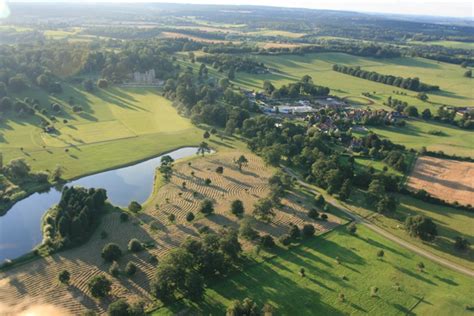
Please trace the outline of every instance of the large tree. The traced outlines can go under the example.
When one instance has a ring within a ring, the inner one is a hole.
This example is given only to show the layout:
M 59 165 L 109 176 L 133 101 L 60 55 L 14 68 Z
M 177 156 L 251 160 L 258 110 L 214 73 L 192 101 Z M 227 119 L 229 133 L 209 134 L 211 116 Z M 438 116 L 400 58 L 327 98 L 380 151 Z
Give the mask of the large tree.
M 436 224 L 429 218 L 421 215 L 417 215 L 413 216 L 408 216 L 405 222 L 405 227 L 408 232 L 411 236 L 417 237 L 421 239 L 426 241 L 430 241 L 434 240 L 438 233 Z
M 108 280 L 104 275 L 98 275 L 89 280 L 87 285 L 89 290 L 90 291 L 92 296 L 96 298 L 102 298 L 108 295 L 111 290 L 112 281 Z
M 268 198 L 262 198 L 257 201 L 254 206 L 253 214 L 258 218 L 269 223 L 271 220 L 275 215 L 275 213 L 273 209 L 274 206 L 272 201 Z
M 243 155 L 242 154 L 239 158 L 234 161 L 238 166 L 239 170 L 242 170 L 242 166 L 247 165 L 248 161 L 248 159 Z

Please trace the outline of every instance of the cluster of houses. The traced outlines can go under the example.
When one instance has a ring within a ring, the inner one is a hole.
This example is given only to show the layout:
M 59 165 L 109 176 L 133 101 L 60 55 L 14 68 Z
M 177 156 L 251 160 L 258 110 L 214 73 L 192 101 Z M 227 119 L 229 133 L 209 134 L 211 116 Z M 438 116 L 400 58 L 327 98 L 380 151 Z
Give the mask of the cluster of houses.
M 246 94 L 250 101 L 258 105 L 263 113 L 271 115 L 280 115 L 303 116 L 317 112 L 320 108 L 341 109 L 349 107 L 349 105 L 343 101 L 337 98 L 331 97 L 308 100 L 296 100 L 292 101 L 284 100 L 271 100 L 261 93 L 247 92 Z
M 347 103 L 339 98 L 334 96 L 310 99 L 298 100 L 276 100 L 268 97 L 262 93 L 250 91 L 241 91 L 248 97 L 249 101 L 259 106 L 263 113 L 280 117 L 292 117 L 302 119 L 316 127 L 321 131 L 326 132 L 338 130 L 338 125 L 341 121 L 350 122 L 354 131 L 362 131 L 367 129 L 363 125 L 378 125 L 382 124 L 397 125 L 405 123 L 403 120 L 408 117 L 403 113 L 396 111 L 379 110 L 359 108 L 352 107 Z

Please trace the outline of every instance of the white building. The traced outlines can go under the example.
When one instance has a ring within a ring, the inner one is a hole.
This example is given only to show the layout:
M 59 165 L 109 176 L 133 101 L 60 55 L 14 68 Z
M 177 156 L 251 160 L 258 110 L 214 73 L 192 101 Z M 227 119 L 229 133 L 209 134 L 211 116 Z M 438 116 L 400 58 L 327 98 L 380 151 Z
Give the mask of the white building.
M 307 105 L 301 106 L 293 106 L 286 105 L 282 106 L 277 106 L 278 110 L 279 113 L 284 114 L 301 114 L 310 113 L 315 111 L 313 107 Z

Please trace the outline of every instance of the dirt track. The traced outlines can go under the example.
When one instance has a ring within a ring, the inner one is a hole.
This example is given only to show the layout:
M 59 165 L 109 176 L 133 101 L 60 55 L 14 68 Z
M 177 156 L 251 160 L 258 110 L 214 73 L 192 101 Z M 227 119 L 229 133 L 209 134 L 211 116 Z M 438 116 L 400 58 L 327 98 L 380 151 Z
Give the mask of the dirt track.
M 423 189 L 434 196 L 449 202 L 457 202 L 464 205 L 474 205 L 474 163 L 435 158 L 433 157 L 419 157 L 408 180 L 408 187 L 415 190 Z

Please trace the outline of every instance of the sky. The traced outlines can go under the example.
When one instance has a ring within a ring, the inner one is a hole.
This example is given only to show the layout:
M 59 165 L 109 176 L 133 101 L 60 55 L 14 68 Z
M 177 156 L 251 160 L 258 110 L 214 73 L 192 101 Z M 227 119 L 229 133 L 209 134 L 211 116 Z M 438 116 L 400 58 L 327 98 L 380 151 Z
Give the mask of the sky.
M 166 0 L 140 0 L 136 1 L 130 0 L 0 0 L 0 17 L 2 10 L 7 10 L 5 2 L 78 2 L 82 3 L 105 2 L 109 3 L 118 2 L 124 3 L 149 2 L 160 2 L 183 3 L 203 4 L 258 5 L 265 5 L 287 7 L 294 7 L 320 9 L 340 10 L 379 13 L 407 14 L 416 15 L 446 16 L 453 17 L 466 17 L 474 19 L 473 4 L 473 0 L 454 0 L 450 1 L 444 0 Z

